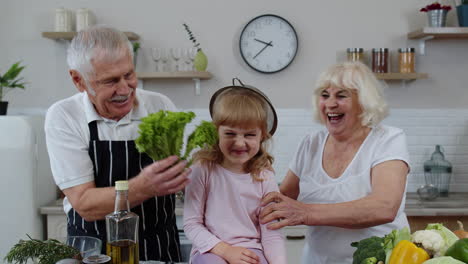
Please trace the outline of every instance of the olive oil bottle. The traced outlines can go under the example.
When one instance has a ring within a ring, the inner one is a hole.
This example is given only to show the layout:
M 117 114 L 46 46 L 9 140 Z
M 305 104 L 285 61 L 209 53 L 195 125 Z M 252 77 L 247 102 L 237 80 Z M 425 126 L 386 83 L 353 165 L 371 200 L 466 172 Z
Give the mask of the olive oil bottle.
M 106 224 L 107 238 L 106 251 L 107 255 L 111 257 L 111 264 L 139 264 L 138 232 L 138 228 L 139 216 L 132 212 L 130 210 L 128 199 L 128 181 L 117 181 L 115 186 L 116 194 L 115 207 L 114 212 L 106 216 Z

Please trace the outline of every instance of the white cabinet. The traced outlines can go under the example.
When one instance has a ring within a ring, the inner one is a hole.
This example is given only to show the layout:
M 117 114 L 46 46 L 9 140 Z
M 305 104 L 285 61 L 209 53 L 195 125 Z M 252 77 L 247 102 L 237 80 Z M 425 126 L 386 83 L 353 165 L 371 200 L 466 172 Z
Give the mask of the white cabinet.
M 305 235 L 307 230 L 307 226 L 292 226 L 290 227 L 286 227 L 282 229 L 282 233 L 283 233 L 285 237 L 285 241 L 287 257 L 287 263 L 296 264 L 300 263 L 301 258 L 303 249 L 305 242 Z
M 59 199 L 48 205 L 40 208 L 40 214 L 46 215 L 47 227 L 47 239 L 53 239 L 62 240 L 67 237 L 67 218 L 63 210 L 63 200 Z

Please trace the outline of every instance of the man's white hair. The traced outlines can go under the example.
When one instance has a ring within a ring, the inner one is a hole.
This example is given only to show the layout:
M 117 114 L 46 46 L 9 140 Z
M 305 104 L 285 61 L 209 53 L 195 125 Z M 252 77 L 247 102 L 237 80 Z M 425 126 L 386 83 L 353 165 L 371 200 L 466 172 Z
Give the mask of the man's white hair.
M 67 61 L 69 69 L 78 71 L 84 79 L 90 93 L 96 94 L 89 84 L 89 79 L 92 74 L 94 74 L 94 69 L 92 64 L 92 60 L 104 60 L 111 63 L 119 59 L 128 54 L 133 58 L 134 55 L 132 45 L 124 33 L 116 29 L 103 25 L 95 25 L 79 32 L 77 34 L 73 39 L 67 51 Z

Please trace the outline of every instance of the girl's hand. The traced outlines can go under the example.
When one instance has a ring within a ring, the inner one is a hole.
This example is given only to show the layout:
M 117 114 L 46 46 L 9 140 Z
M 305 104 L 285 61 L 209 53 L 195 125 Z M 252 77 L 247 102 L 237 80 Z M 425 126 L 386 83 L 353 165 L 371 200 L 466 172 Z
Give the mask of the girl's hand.
M 226 249 L 223 255 L 224 259 L 230 264 L 256 264 L 260 263 L 259 258 L 255 253 L 250 250 L 246 248 L 233 246 L 230 246 L 230 247 Z
M 279 222 L 275 222 L 268 225 L 267 228 L 275 230 L 287 226 L 301 225 L 306 223 L 307 215 L 307 206 L 302 203 L 292 199 L 278 192 L 271 192 L 263 197 L 261 206 L 268 205 L 264 208 L 263 208 L 259 216 L 262 224 L 266 224 L 275 220 L 279 220 Z

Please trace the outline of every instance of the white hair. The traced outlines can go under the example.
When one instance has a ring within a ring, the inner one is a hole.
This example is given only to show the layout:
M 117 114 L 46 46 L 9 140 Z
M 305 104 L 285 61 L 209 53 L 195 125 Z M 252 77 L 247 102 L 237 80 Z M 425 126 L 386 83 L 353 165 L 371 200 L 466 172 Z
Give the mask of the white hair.
M 319 98 L 322 91 L 332 86 L 334 86 L 349 90 L 353 90 L 357 92 L 358 100 L 362 110 L 362 114 L 360 116 L 362 126 L 372 127 L 381 122 L 388 114 L 388 107 L 383 97 L 383 88 L 381 84 L 377 79 L 372 71 L 364 64 L 360 62 L 343 62 L 330 67 L 320 75 L 315 88 L 313 101 L 314 105 L 313 109 L 315 113 L 314 118 L 321 123 L 324 123 L 320 116 L 318 105 Z
M 94 74 L 94 69 L 91 61 L 96 59 L 108 61 L 112 63 L 117 60 L 128 54 L 133 58 L 134 55 L 132 45 L 125 34 L 118 30 L 104 25 L 95 25 L 79 32 L 77 34 L 73 39 L 67 51 L 67 61 L 69 69 L 78 71 L 83 76 L 89 91 L 93 94 L 94 92 L 89 84 L 89 78 L 91 74 Z

